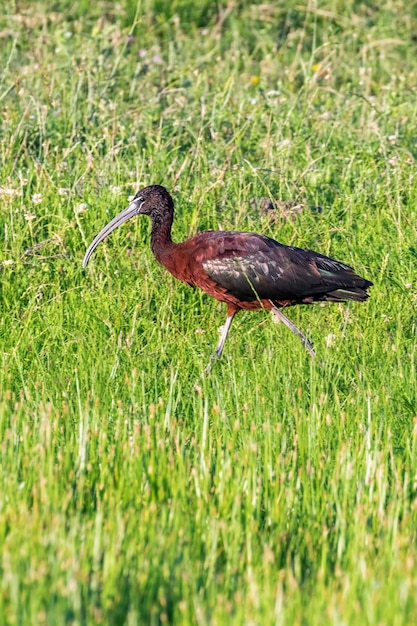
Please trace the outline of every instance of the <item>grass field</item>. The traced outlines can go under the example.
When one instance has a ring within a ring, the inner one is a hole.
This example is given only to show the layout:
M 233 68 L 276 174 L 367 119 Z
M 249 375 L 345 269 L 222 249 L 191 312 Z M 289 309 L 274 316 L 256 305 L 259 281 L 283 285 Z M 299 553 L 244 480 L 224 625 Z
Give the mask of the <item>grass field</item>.
M 417 4 L 402 2 L 269 2 L 189 0 L 5 2 L 0 9 L 0 100 L 1 104 L 0 181 L 0 342 L 0 623 L 5 625 L 176 624 L 355 625 L 396 626 L 417 623 L 417 386 L 416 382 L 417 228 Z M 148 218 L 136 218 L 116 231 L 97 250 L 86 272 L 80 266 L 88 243 L 142 185 L 162 183 L 173 193 L 177 209 L 173 237 L 178 241 L 206 227 L 262 232 L 288 244 L 311 248 L 350 264 L 374 283 L 368 303 L 294 308 L 287 313 L 314 341 L 318 357 L 314 363 L 295 336 L 264 313 L 241 313 L 234 323 L 222 358 L 207 377 L 201 376 L 225 318 L 225 306 L 175 280 L 151 257 Z M 263 196 L 322 206 L 321 214 L 307 209 L 293 219 L 270 219 L 248 203 L 251 197 Z

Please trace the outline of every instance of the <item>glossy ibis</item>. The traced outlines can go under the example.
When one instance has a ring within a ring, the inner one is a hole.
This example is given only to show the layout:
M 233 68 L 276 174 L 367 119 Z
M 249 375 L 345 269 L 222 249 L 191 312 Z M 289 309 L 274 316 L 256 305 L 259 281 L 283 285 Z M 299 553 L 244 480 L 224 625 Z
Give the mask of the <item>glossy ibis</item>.
M 227 318 L 213 357 L 220 357 L 234 316 L 241 309 L 249 310 L 268 309 L 298 336 L 311 355 L 315 356 L 313 346 L 301 331 L 282 313 L 281 308 L 298 304 L 310 304 L 316 301 L 343 302 L 347 300 L 364 301 L 369 295 L 365 292 L 373 283 L 355 274 L 351 267 L 333 259 L 312 251 L 284 245 L 266 236 L 252 233 L 228 231 L 204 231 L 181 243 L 174 243 L 170 237 L 174 214 L 173 198 L 163 186 L 153 185 L 140 190 L 129 205 L 100 231 L 87 250 L 83 262 L 85 268 L 94 250 L 107 235 L 124 222 L 138 214 L 150 215 L 152 221 L 151 248 L 156 259 L 175 277 L 191 286 L 200 288 L 213 297 L 227 305 Z

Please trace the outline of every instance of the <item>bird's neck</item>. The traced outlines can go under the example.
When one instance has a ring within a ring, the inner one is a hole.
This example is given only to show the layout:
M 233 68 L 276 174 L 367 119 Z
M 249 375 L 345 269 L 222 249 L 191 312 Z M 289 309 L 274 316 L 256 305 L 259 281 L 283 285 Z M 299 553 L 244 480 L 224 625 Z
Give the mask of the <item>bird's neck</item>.
M 162 216 L 158 215 L 153 216 L 152 220 L 151 243 L 151 248 L 154 254 L 157 259 L 163 254 L 164 250 L 172 244 L 171 231 L 173 219 L 173 214 L 166 214 Z

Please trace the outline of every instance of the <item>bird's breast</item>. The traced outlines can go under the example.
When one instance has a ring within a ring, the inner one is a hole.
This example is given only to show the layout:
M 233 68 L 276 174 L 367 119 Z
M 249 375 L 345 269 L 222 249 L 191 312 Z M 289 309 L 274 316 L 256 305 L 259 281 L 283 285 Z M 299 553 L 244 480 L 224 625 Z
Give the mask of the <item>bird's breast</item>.
M 155 251 L 155 258 L 176 278 L 190 285 L 196 285 L 195 279 L 200 275 L 201 264 L 197 262 L 193 250 L 184 245 L 188 242 L 184 242 L 184 244 L 173 244 L 171 246 L 167 246 L 161 251 Z

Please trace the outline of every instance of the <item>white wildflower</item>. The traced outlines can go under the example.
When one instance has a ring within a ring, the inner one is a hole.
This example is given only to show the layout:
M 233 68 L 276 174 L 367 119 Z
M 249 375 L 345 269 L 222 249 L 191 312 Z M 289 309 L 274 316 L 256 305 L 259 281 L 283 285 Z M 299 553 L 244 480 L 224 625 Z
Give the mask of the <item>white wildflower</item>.
M 0 187 L 0 197 L 8 197 L 10 198 L 19 195 L 20 192 L 18 190 L 11 188 L 4 187 Z
M 80 203 L 74 210 L 76 214 L 79 214 L 85 212 L 89 207 L 90 206 L 86 203 Z
M 336 335 L 332 333 L 331 333 L 326 336 L 326 346 L 329 348 L 334 346 L 336 342 Z

